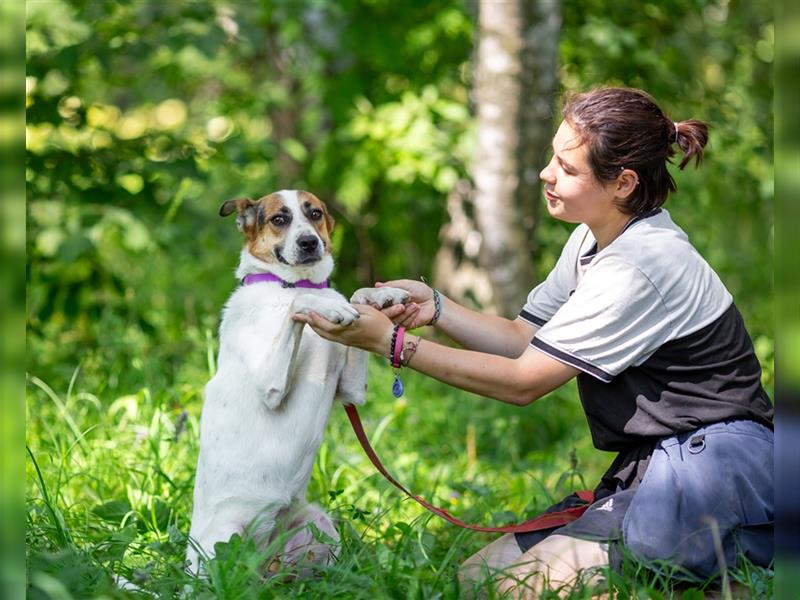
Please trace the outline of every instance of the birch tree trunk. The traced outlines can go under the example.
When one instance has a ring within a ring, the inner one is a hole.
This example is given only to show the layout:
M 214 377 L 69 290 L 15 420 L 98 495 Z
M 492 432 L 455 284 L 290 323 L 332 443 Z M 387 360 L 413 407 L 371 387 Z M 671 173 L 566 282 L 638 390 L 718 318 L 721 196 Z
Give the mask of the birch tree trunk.
M 478 124 L 478 152 L 473 172 L 474 190 L 449 197 L 448 204 L 451 221 L 442 231 L 442 251 L 437 258 L 435 273 L 438 284 L 456 299 L 479 305 L 485 310 L 509 317 L 517 315 L 534 283 L 535 224 L 541 199 L 538 172 L 543 166 L 553 129 L 552 109 L 556 94 L 558 41 L 561 21 L 559 0 L 479 0 L 479 36 L 475 62 L 474 99 Z M 470 213 L 474 213 L 474 230 L 467 227 Z M 442 278 L 452 278 L 457 285 L 443 285 Z M 448 248 L 462 250 L 447 257 Z M 460 207 L 454 204 L 459 196 L 464 200 Z M 461 270 L 446 275 L 445 268 Z M 469 259 L 473 253 L 478 262 Z M 468 277 L 473 285 L 465 284 Z

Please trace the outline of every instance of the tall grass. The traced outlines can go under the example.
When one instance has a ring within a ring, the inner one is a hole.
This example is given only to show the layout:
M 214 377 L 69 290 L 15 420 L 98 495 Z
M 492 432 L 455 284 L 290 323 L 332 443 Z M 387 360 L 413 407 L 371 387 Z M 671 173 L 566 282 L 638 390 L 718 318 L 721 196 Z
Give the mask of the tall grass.
M 355 439 L 343 410 L 334 410 L 307 493 L 336 518 L 343 542 L 338 562 L 314 578 L 294 579 L 287 573 L 264 577 L 264 558 L 249 540 L 236 538 L 218 547 L 205 579 L 192 579 L 183 572 L 197 449 L 202 386 L 214 367 L 212 338 L 197 335 L 194 351 L 189 358 L 197 379 L 153 389 L 144 385 L 130 394 L 103 397 L 102 371 L 83 372 L 77 367 L 61 390 L 31 373 L 28 377 L 27 546 L 29 598 L 67 599 L 136 597 L 138 593 L 119 590 L 112 580 L 117 573 L 157 597 L 224 598 L 457 598 L 464 595 L 455 578 L 458 565 L 493 537 L 463 530 L 445 523 L 399 493 L 374 470 Z M 397 400 L 390 393 L 392 374 L 383 361 L 371 362 L 368 402 L 361 412 L 374 445 L 392 472 L 410 488 L 467 521 L 498 525 L 535 514 L 561 495 L 595 482 L 611 458 L 592 449 L 574 388 L 565 389 L 523 410 L 460 392 L 413 373 L 404 373 L 407 393 Z M 624 577 L 609 572 L 607 578 L 617 597 L 669 597 L 675 585 L 670 579 L 631 569 Z M 743 583 L 752 597 L 769 597 L 772 589 L 771 572 L 747 565 L 730 575 Z M 568 592 L 569 598 L 588 598 L 598 590 L 580 587 Z M 141 357 L 149 373 L 157 368 L 158 356 Z

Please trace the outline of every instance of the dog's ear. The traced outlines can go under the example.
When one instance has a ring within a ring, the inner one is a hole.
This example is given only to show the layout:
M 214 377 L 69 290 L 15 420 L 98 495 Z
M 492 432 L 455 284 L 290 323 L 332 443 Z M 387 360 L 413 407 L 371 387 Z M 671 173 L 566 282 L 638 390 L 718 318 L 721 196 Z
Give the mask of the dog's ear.
M 231 214 L 235 211 L 237 213 L 236 222 L 237 228 L 242 232 L 256 224 L 257 216 L 257 202 L 249 198 L 241 197 L 239 198 L 229 199 L 222 204 L 219 210 L 219 215 L 225 217 Z

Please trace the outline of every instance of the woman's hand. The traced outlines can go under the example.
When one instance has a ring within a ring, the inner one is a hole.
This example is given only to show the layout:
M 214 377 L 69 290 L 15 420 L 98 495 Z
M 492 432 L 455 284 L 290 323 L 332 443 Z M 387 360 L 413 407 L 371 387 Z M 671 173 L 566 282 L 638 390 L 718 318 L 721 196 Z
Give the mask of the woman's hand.
M 368 305 L 354 304 L 359 313 L 359 318 L 349 325 L 341 325 L 329 321 L 317 313 L 312 311 L 309 315 L 298 313 L 291 316 L 293 320 L 307 324 L 322 337 L 328 340 L 359 348 L 385 356 L 389 356 L 393 325 L 391 320 L 381 312 Z
M 384 282 L 376 282 L 375 287 L 387 286 L 402 289 L 408 292 L 410 296 L 409 301 L 406 305 L 394 305 L 381 311 L 395 323 L 410 329 L 428 325 L 433 318 L 435 311 L 432 288 L 424 283 L 414 280 L 403 279 Z

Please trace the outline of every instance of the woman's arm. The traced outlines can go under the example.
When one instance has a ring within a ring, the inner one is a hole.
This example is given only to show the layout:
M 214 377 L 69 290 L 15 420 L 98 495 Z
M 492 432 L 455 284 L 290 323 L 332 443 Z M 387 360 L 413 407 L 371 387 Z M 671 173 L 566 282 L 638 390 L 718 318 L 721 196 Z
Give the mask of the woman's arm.
M 538 327 L 520 319 L 511 320 L 497 316 L 483 314 L 460 305 L 442 295 L 442 312 L 437 327 L 449 337 L 467 349 L 512 358 L 519 358 L 529 345 Z
M 446 347 L 427 340 L 422 340 L 407 366 L 441 381 L 464 390 L 511 404 L 523 406 L 531 403 L 567 382 L 578 374 L 578 370 L 552 358 L 530 346 L 517 359 Z
M 442 332 L 465 348 L 472 350 L 514 358 L 519 357 L 528 346 L 538 327 L 519 319 L 513 320 L 491 315 L 485 315 L 465 307 L 439 293 L 441 302 L 440 318 L 435 325 Z M 379 286 L 389 286 L 403 289 L 410 293 L 410 303 L 406 306 L 398 305 L 385 309 L 384 313 L 394 321 L 410 329 L 428 325 L 434 317 L 435 309 L 433 290 L 423 282 L 412 280 L 397 280 L 375 284 Z
M 516 405 L 526 405 L 565 383 L 577 374 L 578 370 L 562 363 L 530 347 L 515 358 L 447 347 L 427 340 L 422 340 L 407 366 L 441 381 L 467 391 Z M 314 312 L 309 315 L 294 315 L 294 319 L 307 323 L 320 335 L 329 340 L 360 348 L 386 356 L 389 352 L 393 328 L 391 321 L 383 314 L 370 306 L 356 305 L 361 317 L 350 326 L 342 326 L 329 322 Z

